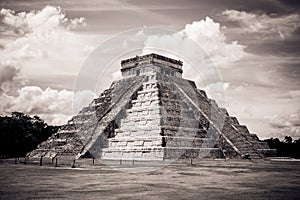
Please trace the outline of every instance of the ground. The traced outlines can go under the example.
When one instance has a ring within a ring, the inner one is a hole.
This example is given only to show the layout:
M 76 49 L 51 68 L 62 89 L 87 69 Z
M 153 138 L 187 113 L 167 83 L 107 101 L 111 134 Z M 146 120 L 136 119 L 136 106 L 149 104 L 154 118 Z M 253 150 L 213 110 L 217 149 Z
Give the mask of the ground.
M 179 161 L 163 167 L 157 164 L 154 171 L 150 171 L 137 173 L 128 173 L 123 170 L 129 170 L 129 172 L 137 171 L 141 168 L 146 169 L 145 163 L 123 161 L 120 167 L 120 161 L 112 162 L 109 167 L 101 164 L 97 160 L 95 165 L 91 167 L 92 160 L 85 160 L 84 163 L 78 163 L 76 168 L 61 165 L 56 167 L 52 164 L 43 163 L 43 166 L 39 166 L 39 162 L 27 164 L 22 163 L 14 164 L 14 160 L 4 160 L 0 165 L 0 198 L 3 199 L 217 199 L 300 199 L 300 162 L 294 161 L 294 162 L 262 160 L 258 161 L 234 160 L 202 160 L 194 161 L 192 166 L 189 160 Z

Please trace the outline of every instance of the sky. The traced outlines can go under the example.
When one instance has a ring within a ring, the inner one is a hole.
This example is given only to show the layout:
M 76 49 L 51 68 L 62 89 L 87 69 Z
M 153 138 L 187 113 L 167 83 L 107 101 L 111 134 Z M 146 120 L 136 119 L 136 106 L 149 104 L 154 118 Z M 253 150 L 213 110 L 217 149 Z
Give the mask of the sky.
M 250 1 L 238 0 L 188 0 L 184 1 L 174 0 L 155 0 L 151 1 L 141 0 L 93 0 L 89 1 L 69 0 L 53 0 L 49 1 L 29 0 L 1 0 L 0 8 L 0 115 L 7 115 L 13 111 L 18 111 L 33 115 L 37 114 L 52 124 L 64 124 L 74 114 L 79 110 L 72 109 L 73 90 L 77 75 L 86 59 L 95 48 L 116 35 L 135 28 L 158 27 L 171 29 L 176 33 L 167 38 L 148 38 L 144 45 L 153 43 L 165 45 L 169 44 L 171 49 L 185 44 L 184 40 L 170 44 L 169 40 L 181 34 L 190 39 L 203 48 L 216 67 L 223 81 L 226 97 L 226 107 L 230 115 L 237 117 L 241 124 L 246 124 L 251 132 L 256 134 L 261 138 L 277 137 L 283 138 L 286 134 L 299 139 L 300 132 L 300 3 L 292 0 L 254 0 Z M 80 93 L 80 105 L 85 105 L 102 90 L 97 91 Z M 114 76 L 118 76 L 118 61 L 110 72 L 112 77 L 106 78 L 101 83 L 101 89 L 108 88 Z M 193 74 L 187 67 L 184 76 L 189 79 L 194 80 Z M 205 90 L 205 85 L 197 85 Z

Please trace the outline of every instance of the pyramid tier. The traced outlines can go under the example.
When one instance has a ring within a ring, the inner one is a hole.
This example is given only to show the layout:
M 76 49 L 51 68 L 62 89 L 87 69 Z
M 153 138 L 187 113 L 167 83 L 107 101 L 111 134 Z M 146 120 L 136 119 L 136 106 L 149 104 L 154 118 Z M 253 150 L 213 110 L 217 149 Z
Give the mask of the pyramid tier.
M 206 157 L 217 158 L 239 158 L 243 157 L 252 158 L 261 158 L 274 152 L 254 134 L 250 133 L 246 126 L 240 124 L 236 117 L 230 116 L 226 109 L 219 107 L 216 101 L 208 98 L 204 90 L 197 89 L 195 82 L 182 78 L 182 62 L 155 54 L 140 56 L 123 61 L 121 65 L 122 79 L 113 82 L 110 88 L 102 92 L 99 96 L 86 106 L 65 125 L 60 128 L 58 132 L 53 135 L 46 141 L 40 144 L 37 149 L 29 153 L 30 156 L 68 156 L 72 155 L 76 158 L 83 157 L 88 154 L 100 159 L 131 159 L 162 160 L 189 157 L 202 158 Z

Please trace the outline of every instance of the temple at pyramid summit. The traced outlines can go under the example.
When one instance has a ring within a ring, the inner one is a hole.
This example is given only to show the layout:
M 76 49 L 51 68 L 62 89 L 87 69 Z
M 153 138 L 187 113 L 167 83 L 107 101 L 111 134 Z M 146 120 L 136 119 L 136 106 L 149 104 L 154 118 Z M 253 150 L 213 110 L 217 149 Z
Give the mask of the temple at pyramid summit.
M 241 125 L 235 117 L 229 115 L 225 108 L 220 108 L 214 100 L 207 97 L 205 91 L 198 89 L 193 81 L 182 79 L 182 71 L 183 62 L 155 54 L 148 54 L 121 61 L 122 78 L 113 82 L 108 90 L 104 91 L 95 99 L 64 125 L 46 141 L 42 143 L 33 151 L 28 153 L 28 157 L 65 157 L 77 159 L 87 157 L 93 157 L 98 159 L 111 160 L 121 159 L 126 160 L 164 160 L 182 158 L 247 158 L 256 159 L 271 155 L 274 151 L 264 142 L 260 141 L 256 135 L 250 133 L 245 125 Z

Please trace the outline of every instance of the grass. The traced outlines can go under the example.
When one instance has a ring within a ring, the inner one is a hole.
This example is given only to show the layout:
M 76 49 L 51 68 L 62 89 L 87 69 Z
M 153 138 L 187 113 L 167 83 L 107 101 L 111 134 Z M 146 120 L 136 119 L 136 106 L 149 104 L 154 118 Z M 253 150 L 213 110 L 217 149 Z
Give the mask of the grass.
M 84 160 L 77 163 L 77 168 L 72 168 L 68 165 L 61 164 L 57 167 L 50 163 L 45 161 L 44 166 L 39 166 L 38 161 L 25 164 L 19 163 L 14 165 L 14 160 L 4 160 L 0 165 L 0 199 L 296 199 L 300 198 L 300 162 L 282 162 L 261 160 L 261 161 L 232 160 L 228 161 L 220 160 L 202 160 L 194 161 L 195 165 L 190 165 L 190 161 L 179 161 L 166 166 L 156 163 L 151 163 L 153 168 L 150 172 L 147 163 L 135 162 L 133 166 L 131 162 L 123 162 L 121 167 L 117 162 L 111 162 L 108 167 L 97 161 L 95 166 L 91 166 L 92 160 Z M 147 172 L 133 173 L 142 169 Z

